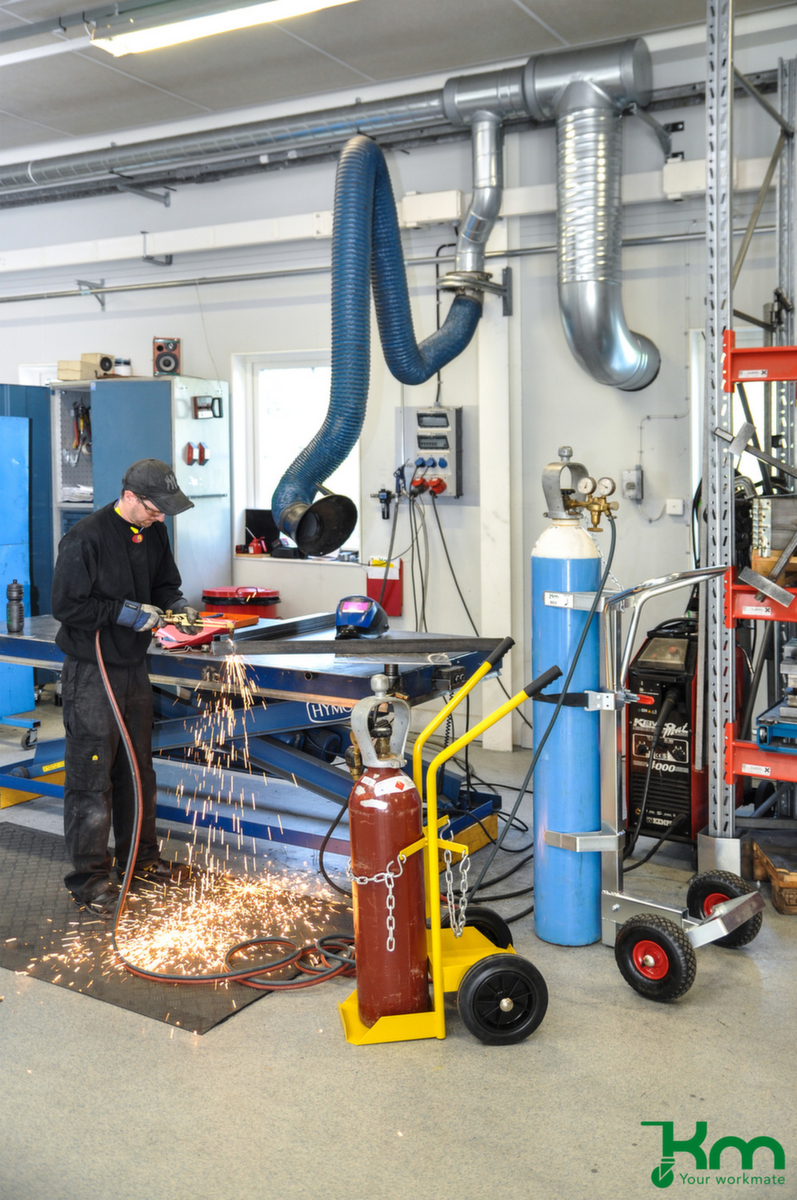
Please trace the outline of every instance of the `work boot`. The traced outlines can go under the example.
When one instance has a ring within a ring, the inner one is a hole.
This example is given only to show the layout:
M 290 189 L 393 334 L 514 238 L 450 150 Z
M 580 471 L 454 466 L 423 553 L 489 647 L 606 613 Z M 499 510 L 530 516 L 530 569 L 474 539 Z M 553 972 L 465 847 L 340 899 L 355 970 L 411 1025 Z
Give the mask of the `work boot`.
M 166 886 L 179 886 L 188 882 L 191 877 L 191 868 L 187 865 L 179 863 L 171 863 L 162 859 L 133 868 L 133 884 L 146 884 Z
M 114 916 L 120 888 L 109 879 L 103 882 L 93 893 L 89 899 L 73 892 L 73 897 L 80 908 L 88 911 L 104 920 L 112 920 Z

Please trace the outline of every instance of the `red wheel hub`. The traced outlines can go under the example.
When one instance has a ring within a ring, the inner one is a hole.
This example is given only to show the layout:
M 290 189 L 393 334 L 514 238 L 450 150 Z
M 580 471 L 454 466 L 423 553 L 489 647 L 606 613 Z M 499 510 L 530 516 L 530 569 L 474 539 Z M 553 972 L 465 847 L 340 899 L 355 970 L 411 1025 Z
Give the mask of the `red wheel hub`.
M 635 945 L 632 952 L 633 962 L 638 971 L 646 978 L 653 980 L 660 980 L 667 975 L 670 965 L 668 955 L 660 945 L 650 940 L 640 940 Z
M 711 893 L 703 900 L 703 911 L 705 916 L 710 916 L 717 905 L 728 901 L 730 897 L 724 894 L 718 893 Z

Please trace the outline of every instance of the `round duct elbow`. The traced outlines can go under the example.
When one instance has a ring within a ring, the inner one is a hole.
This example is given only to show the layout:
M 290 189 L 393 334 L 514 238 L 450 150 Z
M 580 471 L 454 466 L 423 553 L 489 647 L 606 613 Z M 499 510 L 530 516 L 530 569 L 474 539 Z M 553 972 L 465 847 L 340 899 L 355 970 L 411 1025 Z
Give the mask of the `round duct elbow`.
M 623 310 L 621 280 L 622 214 L 620 189 L 622 148 L 621 112 L 605 104 L 573 111 L 568 109 L 557 118 L 558 276 L 561 317 L 569 345 L 578 362 L 597 382 L 629 391 L 641 390 L 654 381 L 660 366 L 660 355 L 654 344 L 646 337 L 629 330 Z
M 581 281 L 577 283 L 559 283 L 560 312 L 567 341 L 574 356 L 585 371 L 597 382 L 626 391 L 638 391 L 648 386 L 657 377 L 661 362 L 659 351 L 650 339 L 629 329 L 623 312 L 620 282 Z

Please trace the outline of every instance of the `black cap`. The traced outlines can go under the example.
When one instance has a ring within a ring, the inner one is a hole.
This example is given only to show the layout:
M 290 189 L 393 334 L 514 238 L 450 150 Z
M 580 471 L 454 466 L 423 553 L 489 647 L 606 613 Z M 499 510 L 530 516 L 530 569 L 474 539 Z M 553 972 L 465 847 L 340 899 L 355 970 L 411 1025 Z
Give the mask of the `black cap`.
M 135 461 L 127 470 L 123 479 L 123 489 L 149 500 L 162 512 L 168 516 L 175 516 L 193 507 L 193 502 L 186 497 L 179 487 L 172 467 L 160 460 L 153 458 Z

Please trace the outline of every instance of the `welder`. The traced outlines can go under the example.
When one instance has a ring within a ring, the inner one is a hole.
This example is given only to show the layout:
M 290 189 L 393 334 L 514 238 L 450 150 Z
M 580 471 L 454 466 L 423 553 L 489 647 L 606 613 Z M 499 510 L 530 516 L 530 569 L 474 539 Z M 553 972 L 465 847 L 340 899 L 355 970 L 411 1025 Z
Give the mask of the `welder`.
M 187 622 L 200 617 L 181 593 L 181 581 L 163 521 L 194 507 L 179 487 L 172 467 L 153 457 L 134 462 L 124 474 L 120 498 L 78 521 L 61 541 L 53 579 L 52 612 L 61 625 L 55 641 L 65 654 L 62 679 L 65 756 L 64 822 L 66 846 L 73 867 L 64 880 L 77 903 L 104 919 L 112 918 L 119 889 L 117 880 L 126 867 L 135 818 L 132 775 L 97 664 L 94 635 L 99 628 L 102 654 L 121 713 L 131 736 L 142 779 L 142 826 L 133 877 L 157 884 L 178 884 L 187 870 L 161 859 L 155 831 L 156 786 L 151 747 L 153 715 L 152 692 L 145 659 L 154 629 L 164 624 L 163 611 L 182 613 Z M 115 861 L 109 851 L 109 832 L 114 827 Z

